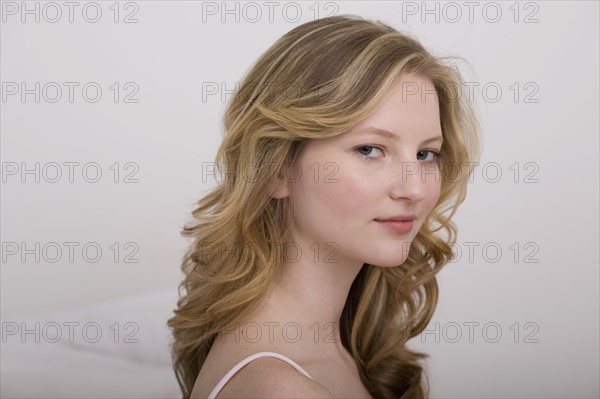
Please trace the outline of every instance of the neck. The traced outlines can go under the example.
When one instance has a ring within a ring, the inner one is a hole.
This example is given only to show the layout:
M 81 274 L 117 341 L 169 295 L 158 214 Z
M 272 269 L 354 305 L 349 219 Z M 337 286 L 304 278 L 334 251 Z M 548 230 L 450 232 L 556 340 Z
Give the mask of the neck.
M 283 272 L 273 286 L 257 311 L 237 327 L 236 338 L 241 338 L 245 346 L 255 349 L 259 347 L 263 350 L 278 350 L 285 347 L 286 352 L 299 358 L 311 356 L 317 357 L 334 353 L 347 353 L 343 347 L 340 334 L 340 319 L 351 285 L 363 266 L 361 262 L 337 258 L 335 248 L 326 244 L 316 244 L 308 245 L 295 241 L 299 244 L 288 247 L 288 256 L 283 265 Z M 234 338 L 233 334 L 226 335 Z

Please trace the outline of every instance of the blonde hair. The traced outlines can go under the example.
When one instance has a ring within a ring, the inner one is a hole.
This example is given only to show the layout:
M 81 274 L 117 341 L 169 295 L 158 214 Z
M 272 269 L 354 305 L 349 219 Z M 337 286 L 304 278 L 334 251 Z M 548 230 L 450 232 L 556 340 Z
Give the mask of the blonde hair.
M 293 163 L 302 143 L 341 134 L 369 115 L 401 74 L 412 73 L 428 78 L 434 84 L 438 98 L 443 139 L 440 165 L 468 165 L 479 158 L 478 123 L 473 110 L 460 91 L 464 84 L 458 69 L 433 56 L 416 40 L 381 22 L 343 14 L 304 23 L 285 34 L 256 61 L 227 106 L 223 120 L 225 135 L 215 161 L 223 177 L 214 190 L 199 200 L 193 213 L 194 223 L 183 228 L 182 235 L 193 237 L 194 241 L 184 257 L 182 267 L 185 277 L 180 286 L 180 298 L 168 325 L 173 331 L 172 349 L 174 370 L 184 397 L 189 398 L 196 379 L 216 336 L 222 327 L 242 321 L 257 308 L 281 270 L 285 255 L 282 246 L 273 244 L 288 236 L 290 221 L 289 198 L 275 199 L 270 197 L 272 182 L 283 177 L 285 166 Z M 432 318 L 438 299 L 438 287 L 435 275 L 452 259 L 457 230 L 451 218 L 465 198 L 469 172 L 450 179 L 442 173 L 440 198 L 413 241 L 406 262 L 395 267 L 379 267 L 365 263 L 352 285 L 340 321 L 342 342 L 357 363 L 362 382 L 374 398 L 420 398 L 428 396 L 429 384 L 420 361 L 428 355 L 407 349 L 406 341 L 422 332 Z M 437 236 L 437 232 L 446 232 L 446 237 Z

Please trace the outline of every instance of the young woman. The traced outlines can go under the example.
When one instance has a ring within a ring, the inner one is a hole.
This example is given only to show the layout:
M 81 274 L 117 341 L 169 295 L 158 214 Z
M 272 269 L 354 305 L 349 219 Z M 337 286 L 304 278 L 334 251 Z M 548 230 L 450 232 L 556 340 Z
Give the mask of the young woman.
M 435 275 L 453 256 L 451 245 L 456 240 L 456 227 L 450 219 L 465 198 L 469 171 L 467 166 L 479 158 L 478 124 L 473 111 L 461 92 L 462 80 L 457 70 L 431 55 L 414 39 L 382 23 L 353 16 L 336 16 L 308 22 L 288 32 L 264 53 L 248 73 L 226 109 L 224 120 L 225 136 L 216 158 L 223 178 L 215 189 L 200 201 L 192 214 L 197 221 L 182 232 L 195 239 L 181 266 L 186 275 L 174 316 L 168 323 L 174 334 L 172 347 L 175 370 L 184 398 L 301 397 L 423 398 L 428 396 L 428 383 L 421 361 L 428 355 L 407 349 L 405 342 L 425 329 L 436 308 L 438 289 Z

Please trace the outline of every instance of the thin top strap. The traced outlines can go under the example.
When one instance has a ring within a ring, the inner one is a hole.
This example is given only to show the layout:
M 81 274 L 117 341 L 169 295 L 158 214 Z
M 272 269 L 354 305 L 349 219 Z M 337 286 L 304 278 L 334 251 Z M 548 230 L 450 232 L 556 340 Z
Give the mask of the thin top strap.
M 208 396 L 208 399 L 215 399 L 217 395 L 230 379 L 243 367 L 252 361 L 258 358 L 263 357 L 273 357 L 277 358 L 286 362 L 307 377 L 312 379 L 312 377 L 300 366 L 295 362 L 287 357 L 278 353 L 272 352 L 259 352 L 245 358 L 235 365 L 219 382 L 211 392 Z

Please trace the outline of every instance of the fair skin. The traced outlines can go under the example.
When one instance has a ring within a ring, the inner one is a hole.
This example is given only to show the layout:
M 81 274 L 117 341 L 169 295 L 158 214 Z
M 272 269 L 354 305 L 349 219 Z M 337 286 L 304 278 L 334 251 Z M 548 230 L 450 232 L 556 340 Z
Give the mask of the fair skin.
M 273 198 L 293 198 L 294 224 L 291 229 L 292 245 L 281 278 L 273 286 L 260 308 L 248 318 L 251 327 L 244 329 L 244 325 L 232 326 L 227 334 L 219 334 L 205 364 L 217 358 L 213 351 L 228 359 L 216 367 L 214 374 L 199 373 L 209 386 L 200 389 L 205 396 L 235 363 L 249 355 L 261 351 L 279 352 L 300 364 L 315 380 L 309 379 L 276 358 L 262 358 L 255 360 L 238 372 L 223 389 L 219 397 L 246 397 L 256 395 L 319 397 L 370 397 L 359 378 L 358 370 L 352 357 L 342 344 L 339 327 L 339 320 L 352 283 L 365 263 L 385 267 L 397 266 L 405 261 L 412 241 L 439 198 L 441 183 L 435 155 L 441 151 L 442 135 L 437 99 L 432 93 L 421 98 L 421 91 L 409 96 L 405 90 L 408 83 L 433 91 L 432 82 L 417 75 L 404 75 L 372 113 L 344 134 L 325 139 L 309 141 L 303 149 L 295 167 L 300 177 L 279 182 L 272 194 Z M 414 214 L 412 229 L 407 232 L 395 231 L 377 220 L 405 214 Z M 261 371 L 267 370 L 272 383 L 259 385 Z M 392 134 L 378 134 L 376 129 L 385 130 Z

